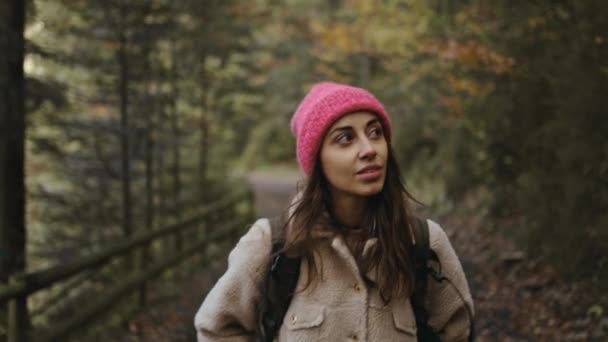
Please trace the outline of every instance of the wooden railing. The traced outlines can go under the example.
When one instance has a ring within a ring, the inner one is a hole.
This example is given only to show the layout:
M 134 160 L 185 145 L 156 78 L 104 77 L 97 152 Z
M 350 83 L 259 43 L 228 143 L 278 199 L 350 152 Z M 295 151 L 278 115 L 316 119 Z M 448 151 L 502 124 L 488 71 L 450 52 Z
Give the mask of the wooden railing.
M 154 231 L 142 232 L 125 241 L 118 242 L 103 250 L 70 263 L 39 271 L 16 275 L 11 278 L 8 286 L 0 286 L 0 304 L 8 302 L 7 342 L 39 341 L 53 341 L 62 340 L 71 333 L 87 325 L 115 306 L 118 300 L 130 294 L 140 292 L 140 301 L 145 301 L 145 284 L 166 270 L 176 266 L 185 259 L 198 253 L 204 258 L 213 258 L 206 251 L 210 243 L 216 243 L 240 236 L 245 223 L 253 218 L 253 202 L 251 194 L 246 190 L 226 197 L 207 206 L 178 223 Z M 27 304 L 28 298 L 38 291 L 50 288 L 55 285 L 88 273 L 121 257 L 128 258 L 132 264 L 126 276 L 122 276 L 113 286 L 92 300 L 78 307 L 78 312 L 69 318 L 55 324 L 50 328 L 39 328 L 32 326 Z M 162 251 L 162 258 L 151 256 L 150 246 L 153 242 L 173 238 L 171 251 Z

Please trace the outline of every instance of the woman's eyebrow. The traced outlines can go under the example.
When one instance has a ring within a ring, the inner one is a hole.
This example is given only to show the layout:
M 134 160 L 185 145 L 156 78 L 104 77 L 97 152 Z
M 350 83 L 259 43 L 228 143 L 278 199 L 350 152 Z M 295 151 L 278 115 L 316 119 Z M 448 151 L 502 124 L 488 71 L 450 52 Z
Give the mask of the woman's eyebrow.
M 341 126 L 333 129 L 327 134 L 330 135 L 337 131 L 344 131 L 353 130 L 353 127 L 351 126 Z M 380 122 L 379 120 L 380 119 L 374 118 L 367 122 L 366 127 L 368 127 L 374 124 L 376 124 Z
M 330 135 L 337 131 L 348 131 L 353 129 L 352 126 L 341 126 L 333 129 L 329 132 L 329 136 Z
M 373 119 L 372 119 L 369 121 L 368 122 L 366 125 L 366 127 L 368 127 L 373 124 L 379 123 L 379 119 L 375 118 Z

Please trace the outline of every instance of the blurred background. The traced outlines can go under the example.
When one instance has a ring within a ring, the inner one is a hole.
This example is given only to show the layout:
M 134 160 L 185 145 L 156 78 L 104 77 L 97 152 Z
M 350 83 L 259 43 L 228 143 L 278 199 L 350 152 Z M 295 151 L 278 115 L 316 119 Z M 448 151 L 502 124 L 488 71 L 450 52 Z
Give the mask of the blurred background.
M 23 44 L 25 134 L 23 140 L 25 155 L 24 171 L 27 232 L 12 240 L 9 234 L 3 234 L 5 249 L 24 243 L 27 263 L 22 260 L 3 264 L 3 282 L 16 270 L 44 268 L 102 248 L 142 227 L 158 227 L 175 222 L 186 208 L 245 186 L 253 174 L 271 174 L 274 179 L 297 176 L 294 142 L 288 123 L 297 105 L 313 83 L 324 79 L 356 85 L 372 91 L 385 105 L 394 124 L 394 143 L 408 188 L 436 215 L 479 216 L 482 234 L 495 235 L 513 242 L 522 253 L 552 265 L 562 278 L 598 292 L 608 288 L 608 1 L 352 0 L 208 0 L 106 0 L 27 0 Z M 19 126 L 19 120 L 3 122 L 3 136 Z M 8 24 L 15 14 L 4 7 L 0 20 Z M 8 45 L 0 53 L 8 57 L 20 45 Z M 593 306 L 595 314 L 605 315 L 603 306 Z M 18 84 L 1 75 L 9 89 Z M 0 185 L 12 189 L 10 181 Z

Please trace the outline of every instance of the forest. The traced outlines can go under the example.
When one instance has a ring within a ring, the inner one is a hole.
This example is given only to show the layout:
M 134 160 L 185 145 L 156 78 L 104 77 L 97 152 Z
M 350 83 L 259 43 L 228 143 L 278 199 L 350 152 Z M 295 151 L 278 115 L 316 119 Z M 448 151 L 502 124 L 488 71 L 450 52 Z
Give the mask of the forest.
M 597 0 L 574 1 L 438 0 L 210 0 L 206 1 L 130 0 L 6 0 L 0 6 L 0 284 L 8 284 L 12 275 L 53 266 L 88 255 L 144 230 L 151 230 L 179 222 L 191 208 L 247 185 L 243 179 L 254 170 L 296 169 L 294 140 L 288 124 L 299 101 L 315 81 L 331 80 L 369 89 L 385 104 L 394 126 L 394 145 L 407 187 L 436 215 L 474 215 L 482 218 L 482 233 L 508 239 L 525 255 L 551 265 L 563 280 L 599 294 L 608 292 L 608 2 Z M 598 300 L 588 311 L 605 319 L 608 302 Z M 6 332 L 0 328 L 0 342 Z

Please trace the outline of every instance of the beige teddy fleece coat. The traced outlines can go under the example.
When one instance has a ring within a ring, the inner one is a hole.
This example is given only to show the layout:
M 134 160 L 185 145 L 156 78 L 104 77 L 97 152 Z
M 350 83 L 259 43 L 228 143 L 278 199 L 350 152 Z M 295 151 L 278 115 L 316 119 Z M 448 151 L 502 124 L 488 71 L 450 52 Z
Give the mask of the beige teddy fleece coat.
M 321 279 L 317 286 L 310 286 L 303 291 L 296 292 L 277 336 L 278 342 L 317 341 L 417 341 L 415 317 L 408 298 L 394 298 L 385 306 L 375 286 L 368 287 L 360 274 L 355 259 L 341 236 L 329 236 L 318 243 L 318 255 L 322 260 L 322 265 L 319 269 Z M 229 256 L 227 270 L 208 294 L 194 318 L 198 341 L 252 341 L 256 323 L 255 304 L 258 298 L 260 286 L 269 265 L 271 249 L 271 228 L 267 219 L 259 219 L 240 240 Z M 441 283 L 428 279 L 429 293 L 427 305 L 430 315 L 429 324 L 439 333 L 443 341 L 465 341 L 469 333 L 469 319 L 465 304 L 473 311 L 472 297 L 459 260 L 442 228 L 435 222 L 428 220 L 430 245 L 440 259 L 443 274 L 450 279 L 464 297 L 465 303 L 461 300 L 454 288 L 445 281 Z M 307 265 L 303 260 L 297 288 L 301 290 L 306 281 Z M 375 237 L 366 242 L 363 254 L 368 253 L 378 243 Z M 365 275 L 374 282 L 374 271 Z

